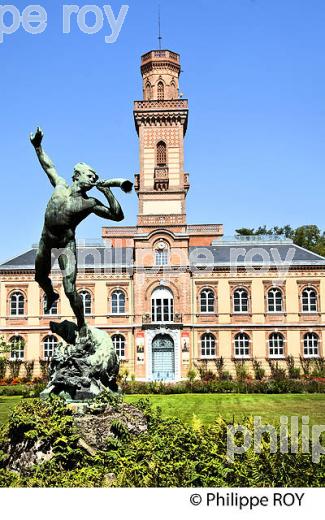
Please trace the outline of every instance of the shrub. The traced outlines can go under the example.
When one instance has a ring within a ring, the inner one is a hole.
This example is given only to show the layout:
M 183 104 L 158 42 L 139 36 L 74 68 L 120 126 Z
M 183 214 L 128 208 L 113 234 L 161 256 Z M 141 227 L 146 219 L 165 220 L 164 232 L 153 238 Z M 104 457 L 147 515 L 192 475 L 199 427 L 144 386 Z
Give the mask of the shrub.
M 47 381 L 48 379 L 48 374 L 50 362 L 50 360 L 49 358 L 45 359 L 40 358 L 39 361 L 42 377 L 40 378 L 44 381 Z
M 268 359 L 268 363 L 270 367 L 271 373 L 271 377 L 276 381 L 283 381 L 285 378 L 286 380 L 286 370 L 283 368 L 279 367 L 279 365 L 278 361 L 273 361 L 275 360 Z
M 262 365 L 261 361 L 258 361 L 255 357 L 252 362 L 253 366 L 254 373 L 256 381 L 257 380 L 261 380 L 264 378 L 265 374 L 265 369 L 263 369 L 261 365 Z
M 20 369 L 23 362 L 22 360 L 18 359 L 9 359 L 7 362 L 9 367 L 10 375 L 12 379 L 15 379 L 19 377 Z
M 32 379 L 34 367 L 34 361 L 27 361 L 23 362 L 23 363 L 26 373 L 26 377 L 27 381 L 31 381 Z
M 238 360 L 234 360 L 237 381 L 239 381 L 241 382 L 247 379 L 248 377 L 248 369 L 244 361 Z
M 325 457 L 321 458 L 318 464 L 312 462 L 311 448 L 308 453 L 301 453 L 301 438 L 298 444 L 298 453 L 270 453 L 270 440 L 268 434 L 264 434 L 259 453 L 254 452 L 254 443 L 243 453 L 235 456 L 232 462 L 227 455 L 227 445 L 229 438 L 229 426 L 221 417 L 208 427 L 194 419 L 191 424 L 186 424 L 177 418 L 162 418 L 160 410 L 153 410 L 147 400 L 141 400 L 136 405 L 146 416 L 149 430 L 138 435 L 130 435 L 117 420 L 114 424 L 116 436 L 108 438 L 106 450 L 98 451 L 95 456 L 90 456 L 78 446 L 79 437 L 73 422 L 72 413 L 58 397 L 44 402 L 38 400 L 24 401 L 10 414 L 8 426 L 0 433 L 0 470 L 1 485 L 8 487 L 201 487 L 320 487 L 324 485 Z M 53 447 L 53 458 L 26 471 L 24 475 L 6 470 L 6 446 L 11 438 L 20 439 L 36 439 Z M 241 423 L 253 434 L 253 420 L 249 417 Z
M 294 379 L 298 379 L 300 376 L 300 369 L 295 367 L 295 361 L 293 356 L 292 355 L 288 355 L 286 359 L 286 361 L 288 369 L 288 374 L 289 378 Z
M 5 357 L 1 356 L 0 357 L 0 380 L 3 380 L 5 378 L 7 365 L 7 359 Z

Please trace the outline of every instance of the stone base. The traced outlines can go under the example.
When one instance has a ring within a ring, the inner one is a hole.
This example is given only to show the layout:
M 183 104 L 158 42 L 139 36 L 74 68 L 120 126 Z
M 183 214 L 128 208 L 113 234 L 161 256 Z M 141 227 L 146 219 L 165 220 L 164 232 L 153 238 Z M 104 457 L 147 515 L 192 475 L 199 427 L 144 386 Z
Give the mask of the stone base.
M 74 342 L 66 345 L 58 344 L 50 363 L 49 372 L 49 382 L 46 388 L 40 395 L 41 399 L 46 399 L 52 394 L 58 395 L 68 402 L 74 401 L 78 402 L 89 401 L 108 389 L 114 393 L 118 391 L 117 379 L 119 368 L 119 361 L 110 337 L 105 331 L 87 326 L 85 334 L 81 335 L 73 322 L 65 321 L 61 323 L 51 322 L 51 330 L 62 337 L 65 341 L 69 340 Z

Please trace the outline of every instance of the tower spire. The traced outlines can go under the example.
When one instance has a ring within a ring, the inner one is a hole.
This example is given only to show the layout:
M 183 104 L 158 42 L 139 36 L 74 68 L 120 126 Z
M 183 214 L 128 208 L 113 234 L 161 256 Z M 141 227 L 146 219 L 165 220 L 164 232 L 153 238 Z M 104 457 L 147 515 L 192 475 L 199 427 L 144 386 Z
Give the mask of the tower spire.
M 161 43 L 162 39 L 161 32 L 161 20 L 160 7 L 160 3 L 158 6 L 158 38 L 159 50 L 161 50 Z

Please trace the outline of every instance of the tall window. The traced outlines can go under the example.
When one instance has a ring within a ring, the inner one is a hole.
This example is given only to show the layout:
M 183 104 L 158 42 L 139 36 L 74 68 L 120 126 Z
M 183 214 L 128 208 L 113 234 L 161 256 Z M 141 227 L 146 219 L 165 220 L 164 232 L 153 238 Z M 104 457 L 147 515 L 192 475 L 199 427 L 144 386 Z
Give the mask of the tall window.
M 46 295 L 44 295 L 43 302 L 43 313 L 47 315 L 57 315 L 58 313 L 58 301 L 56 300 L 53 304 L 50 310 L 46 312 L 47 303 L 47 299 Z
M 201 356 L 204 357 L 216 356 L 216 342 L 215 337 L 213 334 L 209 333 L 204 333 L 201 337 Z
M 171 94 L 171 98 L 174 99 L 178 98 L 177 97 L 177 92 L 176 85 L 174 81 L 172 81 L 170 85 Z
M 152 99 L 152 88 L 150 82 L 148 82 L 147 81 L 145 90 L 146 96 L 147 101 Z
M 162 249 L 157 249 L 155 252 L 155 264 L 158 266 L 168 265 L 168 249 L 166 248 Z
M 272 333 L 269 337 L 269 357 L 283 357 L 284 355 L 284 338 L 282 334 L 278 333 Z
M 157 87 L 157 96 L 158 100 L 164 100 L 164 85 L 162 81 L 159 81 Z
M 84 314 L 87 315 L 93 314 L 92 313 L 92 302 L 91 295 L 89 291 L 84 290 L 79 293 L 82 299 L 84 310 Z
M 25 299 L 23 293 L 20 292 L 20 291 L 16 291 L 10 295 L 10 312 L 11 316 L 15 316 L 24 315 L 25 313 Z
M 13 336 L 10 340 L 11 349 L 10 354 L 10 359 L 14 360 L 15 359 L 20 359 L 20 360 L 24 359 L 25 343 L 24 339 L 20 336 Z
M 241 289 L 237 289 L 234 291 L 233 300 L 233 304 L 234 312 L 237 313 L 247 313 L 248 311 L 248 293 L 246 289 L 240 288 Z
M 170 290 L 166 288 L 159 288 L 154 290 L 152 294 L 152 322 L 173 322 L 173 296 Z
M 112 338 L 113 345 L 117 354 L 119 358 L 125 358 L 125 338 L 124 336 L 120 334 L 115 334 L 117 335 L 113 335 Z
M 235 336 L 234 347 L 234 353 L 236 358 L 245 358 L 249 357 L 250 353 L 249 344 L 249 336 L 245 333 L 239 333 Z
M 317 334 L 315 333 L 306 333 L 304 336 L 304 357 L 318 357 L 319 355 L 319 338 Z
M 268 312 L 282 312 L 283 310 L 283 299 L 281 290 L 277 288 L 273 288 L 268 291 Z
M 200 294 L 200 312 L 203 313 L 213 313 L 214 311 L 214 305 L 215 301 L 214 292 L 210 289 L 203 289 Z
M 164 141 L 160 141 L 157 145 L 157 166 L 162 167 L 166 166 L 167 164 L 167 151 L 166 144 Z
M 117 290 L 112 293 L 112 313 L 115 314 L 124 314 L 125 312 L 125 296 L 124 292 L 120 290 Z
M 45 359 L 52 358 L 56 345 L 57 347 L 58 342 L 56 337 L 52 335 L 48 335 L 50 336 L 46 336 L 43 340 L 43 356 Z
M 301 298 L 302 300 L 302 311 L 305 312 L 317 312 L 317 293 L 315 289 L 311 288 L 305 288 L 302 292 Z

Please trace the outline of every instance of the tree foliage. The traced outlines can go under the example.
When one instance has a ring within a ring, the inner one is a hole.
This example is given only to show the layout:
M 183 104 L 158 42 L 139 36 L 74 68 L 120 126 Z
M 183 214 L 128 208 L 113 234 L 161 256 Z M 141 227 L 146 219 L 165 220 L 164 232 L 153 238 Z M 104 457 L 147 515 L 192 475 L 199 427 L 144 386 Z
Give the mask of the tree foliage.
M 316 225 L 304 225 L 297 228 L 293 228 L 289 225 L 281 226 L 275 226 L 271 228 L 267 228 L 265 225 L 257 228 L 240 228 L 236 230 L 236 233 L 241 236 L 256 236 L 261 235 L 268 236 L 272 235 L 281 236 L 292 239 L 295 244 L 325 257 L 325 231 L 321 231 Z

